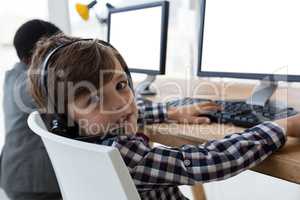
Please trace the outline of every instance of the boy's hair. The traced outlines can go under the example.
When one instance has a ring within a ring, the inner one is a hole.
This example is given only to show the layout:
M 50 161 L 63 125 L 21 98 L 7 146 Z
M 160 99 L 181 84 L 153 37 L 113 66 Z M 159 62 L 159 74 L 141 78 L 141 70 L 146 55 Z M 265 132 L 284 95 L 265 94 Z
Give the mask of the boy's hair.
M 76 91 L 70 91 L 70 84 L 74 85 L 86 82 L 90 84 L 95 88 L 98 89 L 111 80 L 117 59 L 123 67 L 127 67 L 124 61 L 117 51 L 107 46 L 100 45 L 98 40 L 83 40 L 79 38 L 69 37 L 62 34 L 58 34 L 49 38 L 44 38 L 38 42 L 32 58 L 32 62 L 29 69 L 29 78 L 32 96 L 40 109 L 44 112 L 51 112 L 49 105 L 54 102 L 60 113 L 67 113 L 68 111 L 67 105 L 80 96 L 89 94 L 92 91 L 88 88 L 82 87 L 76 88 Z M 48 70 L 47 81 L 49 94 L 45 97 L 44 89 L 41 83 L 41 69 L 47 55 L 55 48 L 65 43 L 72 43 L 61 49 L 52 56 L 48 63 Z M 71 92 L 74 96 L 70 98 L 69 96 Z
M 18 55 L 19 59 L 27 64 L 30 62 L 34 47 L 38 40 L 43 37 L 49 37 L 62 31 L 59 28 L 53 24 L 49 22 L 37 19 L 32 20 L 28 21 L 27 22 L 20 26 L 18 30 L 16 32 L 13 41 L 14 46 Z

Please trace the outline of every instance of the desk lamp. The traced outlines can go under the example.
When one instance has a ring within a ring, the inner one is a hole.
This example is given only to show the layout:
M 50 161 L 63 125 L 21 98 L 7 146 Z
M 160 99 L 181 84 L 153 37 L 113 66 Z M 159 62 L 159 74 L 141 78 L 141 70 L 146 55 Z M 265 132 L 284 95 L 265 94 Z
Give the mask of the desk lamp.
M 89 18 L 89 9 L 93 8 L 97 3 L 97 1 L 95 0 L 90 3 L 86 5 L 86 4 L 77 3 L 76 6 L 76 10 L 79 15 L 80 15 L 83 20 L 87 21 Z

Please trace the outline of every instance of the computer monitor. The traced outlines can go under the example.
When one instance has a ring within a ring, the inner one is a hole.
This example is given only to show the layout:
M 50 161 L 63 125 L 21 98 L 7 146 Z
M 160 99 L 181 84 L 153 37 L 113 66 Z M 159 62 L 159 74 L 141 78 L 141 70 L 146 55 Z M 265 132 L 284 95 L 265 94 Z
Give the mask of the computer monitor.
M 155 75 L 161 74 L 165 74 L 165 73 L 167 42 L 168 22 L 169 3 L 166 1 L 157 2 L 120 8 L 114 8 L 109 10 L 108 21 L 108 32 L 107 39 L 121 54 L 124 58 L 131 72 L 148 74 L 146 80 L 139 84 L 136 89 L 137 92 L 143 95 L 151 95 L 156 94 L 154 90 L 150 88 L 150 84 L 155 80 Z
M 300 82 L 300 28 L 299 24 L 300 14 L 300 2 L 292 0 L 225 0 L 201 0 L 201 11 L 199 42 L 198 76 L 213 77 L 224 77 L 262 80 L 261 86 L 257 87 L 247 102 L 255 105 L 264 105 L 268 100 L 275 90 L 277 86 L 277 81 L 285 81 Z

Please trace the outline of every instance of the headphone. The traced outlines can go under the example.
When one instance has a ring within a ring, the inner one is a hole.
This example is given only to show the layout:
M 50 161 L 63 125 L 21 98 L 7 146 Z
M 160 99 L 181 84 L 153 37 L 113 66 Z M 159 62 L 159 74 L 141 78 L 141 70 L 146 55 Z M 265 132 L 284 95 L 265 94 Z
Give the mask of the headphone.
M 57 110 L 57 105 L 55 104 L 55 100 L 48 98 L 49 102 L 52 107 L 53 111 L 51 114 L 47 113 L 42 113 L 41 116 L 48 130 L 52 133 L 69 138 L 75 139 L 88 142 L 92 142 L 99 138 L 101 138 L 104 136 L 79 136 L 79 126 L 75 121 L 73 126 L 68 126 L 68 113 L 59 114 Z M 49 97 L 48 88 L 48 66 L 51 59 L 57 52 L 66 47 L 77 42 L 88 41 L 94 41 L 94 39 L 80 39 L 68 43 L 62 44 L 58 46 L 49 52 L 43 62 L 41 68 L 41 77 L 40 82 L 43 93 L 45 97 Z M 128 68 L 122 56 L 118 53 L 124 64 L 123 69 L 127 75 L 129 87 L 130 87 L 134 95 L 132 79 Z M 100 40 L 96 40 L 98 44 L 105 47 L 109 47 L 118 52 L 112 45 L 104 41 Z M 123 130 L 115 130 L 115 132 L 119 131 Z

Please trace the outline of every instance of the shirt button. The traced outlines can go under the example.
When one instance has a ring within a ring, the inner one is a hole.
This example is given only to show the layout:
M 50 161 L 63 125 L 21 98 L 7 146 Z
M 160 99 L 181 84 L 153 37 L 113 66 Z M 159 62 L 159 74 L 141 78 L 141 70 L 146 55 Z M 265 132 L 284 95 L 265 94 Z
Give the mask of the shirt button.
M 191 163 L 191 161 L 189 160 L 184 160 L 184 164 L 185 166 L 189 166 Z

